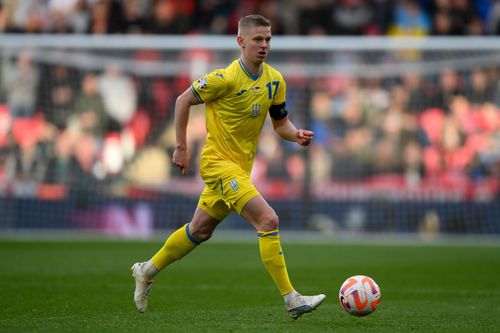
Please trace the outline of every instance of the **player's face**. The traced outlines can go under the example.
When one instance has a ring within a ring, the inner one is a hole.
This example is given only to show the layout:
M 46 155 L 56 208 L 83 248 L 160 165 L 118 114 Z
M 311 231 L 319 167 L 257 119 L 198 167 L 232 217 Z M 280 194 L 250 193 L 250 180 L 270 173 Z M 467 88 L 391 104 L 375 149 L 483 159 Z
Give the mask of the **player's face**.
M 254 63 L 262 63 L 267 57 L 270 49 L 271 31 L 271 27 L 258 26 L 254 26 L 249 28 L 249 30 L 241 36 L 239 38 L 239 42 L 242 49 L 242 54 L 245 59 Z

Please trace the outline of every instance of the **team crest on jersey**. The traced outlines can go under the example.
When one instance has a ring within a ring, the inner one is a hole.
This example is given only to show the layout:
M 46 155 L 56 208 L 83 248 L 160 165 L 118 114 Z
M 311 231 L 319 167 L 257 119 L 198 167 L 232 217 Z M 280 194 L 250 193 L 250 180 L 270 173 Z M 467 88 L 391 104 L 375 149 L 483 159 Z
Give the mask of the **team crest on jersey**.
M 260 114 L 260 104 L 252 104 L 251 116 L 254 117 L 258 117 Z
M 205 89 L 207 85 L 207 78 L 208 77 L 205 76 L 201 77 L 201 78 L 197 80 L 196 85 L 198 89 Z

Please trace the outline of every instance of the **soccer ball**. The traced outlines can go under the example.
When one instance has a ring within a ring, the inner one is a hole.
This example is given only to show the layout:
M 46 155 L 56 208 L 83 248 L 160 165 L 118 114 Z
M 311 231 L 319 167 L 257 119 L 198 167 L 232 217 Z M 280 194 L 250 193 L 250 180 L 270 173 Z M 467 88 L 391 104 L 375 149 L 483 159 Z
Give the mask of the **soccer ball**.
M 379 287 L 375 281 L 368 276 L 360 275 L 355 275 L 345 280 L 339 291 L 339 300 L 342 307 L 349 313 L 356 316 L 365 316 L 371 314 L 377 307 L 381 299 L 381 292 Z

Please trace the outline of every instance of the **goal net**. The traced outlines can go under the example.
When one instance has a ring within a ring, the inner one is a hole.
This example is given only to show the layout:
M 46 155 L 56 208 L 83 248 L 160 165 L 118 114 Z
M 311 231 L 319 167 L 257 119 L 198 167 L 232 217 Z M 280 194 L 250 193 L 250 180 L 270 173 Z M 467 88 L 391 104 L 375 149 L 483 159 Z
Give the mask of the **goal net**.
M 274 37 L 269 63 L 282 72 L 287 83 L 287 106 L 290 118 L 298 128 L 309 128 L 315 131 L 315 143 L 306 149 L 278 138 L 269 120 L 263 128 L 252 174 L 255 185 L 278 213 L 281 229 L 312 230 L 327 234 L 342 232 L 390 232 L 436 234 L 500 234 L 500 87 L 498 82 L 500 67 L 500 40 L 488 38 L 436 38 L 402 39 L 386 38 Z M 168 37 L 138 36 L 52 36 L 4 35 L 0 40 L 0 232 L 31 230 L 66 231 L 85 231 L 130 237 L 148 237 L 157 229 L 173 229 L 190 220 L 203 186 L 198 170 L 199 154 L 205 138 L 204 105 L 192 107 L 188 129 L 188 141 L 192 162 L 187 175 L 183 176 L 170 163 L 175 141 L 173 122 L 175 99 L 197 78 L 215 68 L 223 68 L 240 55 L 234 38 L 220 36 Z M 221 228 L 234 229 L 247 228 L 241 218 L 231 215 Z

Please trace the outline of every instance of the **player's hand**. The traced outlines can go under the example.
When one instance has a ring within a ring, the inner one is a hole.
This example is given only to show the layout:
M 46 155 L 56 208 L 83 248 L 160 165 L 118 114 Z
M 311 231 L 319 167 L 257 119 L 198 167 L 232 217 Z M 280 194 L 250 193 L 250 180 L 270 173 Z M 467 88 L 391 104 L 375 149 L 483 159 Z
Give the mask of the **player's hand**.
M 297 132 L 297 143 L 298 143 L 303 146 L 308 146 L 312 141 L 314 137 L 314 132 L 308 130 L 298 129 Z
M 180 168 L 181 174 L 186 176 L 190 161 L 190 156 L 187 150 L 187 148 L 176 148 L 176 149 L 173 154 L 172 160 L 173 164 Z

